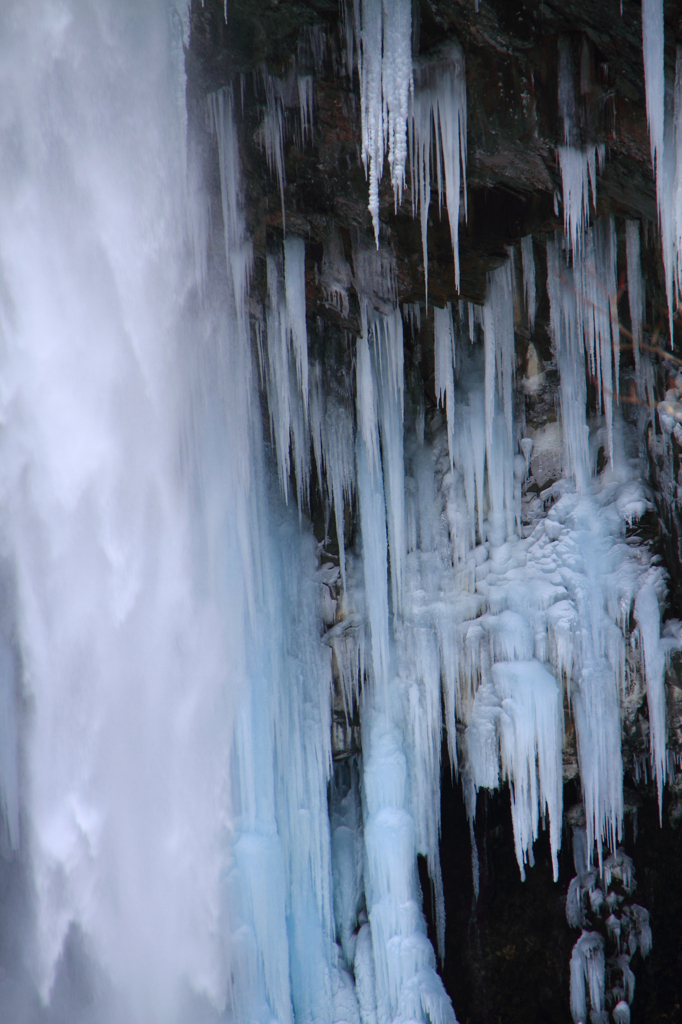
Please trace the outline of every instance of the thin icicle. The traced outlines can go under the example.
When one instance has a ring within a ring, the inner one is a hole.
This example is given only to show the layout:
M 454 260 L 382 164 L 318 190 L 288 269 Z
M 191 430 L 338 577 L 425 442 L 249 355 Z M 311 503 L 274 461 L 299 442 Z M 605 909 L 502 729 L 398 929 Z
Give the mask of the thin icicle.
M 371 647 L 373 678 L 378 691 L 384 694 L 388 685 L 390 660 L 389 645 L 388 562 L 385 503 L 382 473 L 372 466 L 364 435 L 361 431 L 357 437 L 357 483 L 363 544 L 363 561 L 365 592 Z
M 510 441 L 512 430 L 512 390 L 514 375 L 513 291 L 510 260 L 496 270 L 488 274 L 486 303 L 483 312 L 485 359 L 485 389 L 486 445 L 488 460 L 491 456 L 493 437 L 493 419 L 496 405 L 495 396 L 497 389 L 502 399 L 506 427 Z
M 305 413 L 307 417 L 308 401 L 308 344 L 306 324 L 305 261 L 305 244 L 303 239 L 293 236 L 286 236 L 284 244 L 284 269 L 287 319 L 288 329 L 295 359 L 297 376 L 303 399 Z
M 234 97 L 231 89 L 225 89 L 209 96 L 209 107 L 218 145 L 225 251 L 234 291 L 238 326 L 244 337 L 247 330 L 246 303 L 253 256 L 251 240 L 247 237 L 240 205 L 239 188 L 240 172 L 237 133 L 234 118 Z
M 536 305 L 536 286 L 535 263 L 533 248 L 533 236 L 529 235 L 521 238 L 521 249 L 525 299 L 529 328 L 532 335 L 534 328 Z
M 355 0 L 356 22 L 361 44 L 359 59 L 361 102 L 362 157 L 369 180 L 369 208 L 372 218 L 377 246 L 379 241 L 379 186 L 383 171 L 384 159 L 387 150 L 396 207 L 400 204 L 405 178 L 405 166 L 407 155 L 407 121 L 409 96 L 412 84 L 411 25 L 412 8 L 410 0 L 394 0 L 389 10 L 383 11 L 382 0 Z
M 647 690 L 647 702 L 649 714 L 651 763 L 657 787 L 659 810 L 659 820 L 662 819 L 663 788 L 666 780 L 666 749 L 667 741 L 666 718 L 665 673 L 665 650 L 660 638 L 660 616 L 659 599 L 655 586 L 645 582 L 639 590 L 635 603 L 635 616 L 637 620 L 642 644 L 643 664 Z
M 407 156 L 407 124 L 409 97 L 412 86 L 412 0 L 394 0 L 384 9 L 383 30 L 382 94 L 385 120 L 384 131 L 388 144 L 388 157 L 396 211 L 401 201 L 405 178 L 405 168 Z M 363 4 L 381 2 L 381 0 L 363 0 Z
M 403 327 L 401 313 L 397 308 L 392 314 L 378 318 L 374 328 L 374 353 L 377 379 L 379 383 L 379 404 L 381 431 L 382 454 L 390 562 L 391 595 L 394 615 L 402 612 L 404 564 L 407 548 L 405 518 L 403 432 Z
M 301 129 L 301 138 L 304 143 L 310 139 L 312 131 L 313 121 L 314 80 L 312 75 L 298 75 L 297 80 Z
M 438 403 L 447 410 L 448 443 L 451 468 L 454 468 L 455 440 L 455 390 L 454 379 L 455 341 L 451 306 L 449 302 L 443 309 L 436 307 L 434 311 L 435 390 Z
M 576 113 L 574 73 L 570 41 L 563 36 L 559 41 L 558 95 L 559 112 L 563 127 L 563 143 L 556 148 L 562 181 L 562 196 L 564 227 L 570 249 L 580 255 L 584 232 L 589 222 L 590 192 L 592 197 L 592 205 L 596 210 L 596 190 L 597 176 L 603 165 L 605 154 L 604 144 L 581 146 Z
M 589 222 L 590 192 L 592 196 L 592 205 L 596 210 L 596 178 L 603 165 L 605 148 L 600 145 L 583 150 L 570 146 L 559 146 L 557 150 L 562 181 L 562 198 L 564 217 L 564 228 L 572 250 L 579 253 L 585 229 Z
M 663 0 L 642 0 L 642 35 L 647 117 L 649 128 L 652 162 L 657 183 L 661 174 L 664 144 L 664 108 L 665 86 L 664 32 Z M 659 216 L 665 212 L 659 208 Z
M 283 268 L 281 256 L 269 254 L 266 261 L 267 271 L 268 297 L 266 321 L 267 357 L 264 373 L 273 436 L 277 453 L 280 482 L 284 496 L 288 498 L 289 479 L 293 460 L 299 509 L 305 508 L 310 466 L 310 444 L 306 396 L 304 401 L 296 369 L 296 359 L 292 360 L 292 337 Z M 292 302 L 296 301 L 296 290 L 292 284 L 290 291 Z M 305 377 L 307 390 L 307 349 L 306 345 Z M 291 311 L 295 321 L 297 311 L 295 305 Z
M 415 85 L 410 123 L 411 176 L 413 185 L 413 214 L 420 213 L 426 294 L 428 304 L 428 264 L 427 231 L 433 172 L 435 166 L 440 211 L 444 202 L 447 207 L 454 258 L 455 284 L 458 289 L 460 281 L 459 244 L 460 195 L 462 195 L 466 215 L 466 151 L 467 129 L 466 84 L 463 52 L 457 43 L 444 49 L 439 58 L 415 67 Z
M 275 87 L 275 80 L 264 71 L 263 77 L 266 99 L 266 104 L 263 117 L 263 143 L 269 170 L 276 176 L 280 193 L 283 229 L 286 230 L 285 213 L 285 181 L 284 158 L 284 113 L 282 101 L 278 91 Z
M 369 470 L 373 474 L 378 473 L 380 468 L 380 451 L 378 427 L 378 403 L 369 345 L 367 317 L 366 312 L 363 317 L 363 331 L 357 342 L 356 390 L 357 396 L 357 416 L 359 433 L 363 438 Z
M 638 398 L 644 398 L 644 389 L 642 376 L 641 347 L 644 309 L 643 283 L 640 260 L 640 238 L 639 221 L 626 221 L 626 230 L 627 286 L 631 325 L 632 340 Z
M 566 267 L 556 242 L 549 241 L 547 247 L 547 288 L 550 305 L 550 331 L 560 373 L 562 427 L 565 450 L 564 472 L 575 480 L 577 490 L 582 493 L 587 487 L 590 479 L 588 438 L 589 430 L 586 420 L 586 388 L 584 366 L 584 348 L 582 338 L 578 331 L 576 293 L 573 283 L 573 271 Z

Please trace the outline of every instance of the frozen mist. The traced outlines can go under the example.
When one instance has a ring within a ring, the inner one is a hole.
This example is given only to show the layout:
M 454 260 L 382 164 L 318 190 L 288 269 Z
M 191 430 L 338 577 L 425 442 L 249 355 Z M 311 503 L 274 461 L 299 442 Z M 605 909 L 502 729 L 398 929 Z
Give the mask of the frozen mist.
M 310 140 L 316 118 L 314 74 L 326 41 L 311 34 L 306 59 L 284 80 L 262 67 L 254 80 L 264 99 L 257 141 L 275 185 L 283 229 L 266 243 L 250 239 L 240 147 L 245 80 L 212 92 L 193 125 L 186 110 L 187 4 L 163 0 L 7 0 L 0 11 L 0 914 L 0 1019 L 13 1024 L 457 1024 L 439 969 L 446 952 L 444 881 L 440 863 L 442 743 L 470 817 L 473 888 L 478 896 L 479 865 L 474 828 L 478 792 L 507 788 L 519 877 L 534 866 L 534 843 L 546 829 L 554 880 L 560 875 L 565 731 L 574 726 L 583 814 L 573 829 L 574 876 L 566 900 L 568 926 L 580 930 L 569 965 L 574 1021 L 630 1021 L 634 951 L 647 955 L 654 940 L 647 909 L 632 902 L 635 866 L 625 852 L 621 702 L 638 681 L 648 708 L 649 758 L 661 808 L 668 773 L 665 674 L 680 623 L 661 624 L 668 578 L 655 555 L 630 529 L 653 508 L 641 440 L 654 394 L 638 223 L 624 227 L 638 423 L 622 414 L 617 222 L 595 214 L 604 149 L 576 135 L 576 81 L 567 42 L 559 42 L 557 108 L 563 134 L 557 150 L 564 226 L 538 244 L 528 234 L 488 270 L 481 303 L 429 299 L 429 211 L 447 216 L 451 277 L 460 287 L 460 232 L 467 215 L 467 100 L 464 50 L 456 43 L 439 49 L 431 62 L 413 58 L 413 5 L 357 0 L 344 6 L 345 73 L 359 82 L 360 157 L 366 173 L 371 231 L 329 232 L 316 281 L 336 313 L 358 312 L 338 360 L 311 335 L 306 230 L 286 206 L 286 144 Z M 655 0 L 644 5 L 644 59 L 669 302 L 679 294 L 677 166 L 667 141 L 678 131 L 680 74 L 666 124 L 658 67 L 661 11 Z M 525 420 L 515 331 L 532 334 L 546 288 L 558 415 L 540 431 Z M 396 211 L 408 194 L 422 247 L 425 302 L 400 303 L 398 266 L 379 213 L 385 163 Z M 433 345 L 433 401 L 417 393 L 405 355 L 423 318 Z M 679 384 L 658 411 L 666 445 L 679 429 Z M 436 940 L 429 938 L 417 857 L 424 857 Z M 324 539 L 313 531 L 313 506 L 322 510 Z

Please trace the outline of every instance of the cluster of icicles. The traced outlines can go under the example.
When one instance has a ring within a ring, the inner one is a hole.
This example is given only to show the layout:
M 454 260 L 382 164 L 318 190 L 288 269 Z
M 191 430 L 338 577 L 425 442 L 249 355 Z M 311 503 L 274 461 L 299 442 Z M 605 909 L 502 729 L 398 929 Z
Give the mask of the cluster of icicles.
M 589 1012 L 626 1020 L 634 986 L 628 960 L 616 980 L 591 929 L 601 890 L 619 956 L 651 942 L 643 909 L 612 899 L 609 878 L 632 878 L 618 845 L 624 820 L 620 719 L 623 693 L 648 700 L 652 766 L 660 796 L 666 777 L 664 672 L 677 627 L 659 622 L 665 575 L 627 530 L 649 507 L 638 431 L 620 416 L 615 222 L 587 223 L 601 153 L 572 150 L 570 123 L 560 156 L 567 230 L 546 243 L 552 342 L 561 381 L 561 428 L 529 429 L 517 399 L 514 309 L 535 315 L 537 239 L 528 238 L 488 280 L 486 304 L 399 307 L 393 260 L 379 223 L 379 183 L 387 156 L 397 204 L 409 183 L 425 254 L 432 187 L 448 211 L 458 281 L 458 223 L 465 210 L 466 104 L 463 52 L 452 44 L 426 64 L 411 60 L 411 0 L 357 0 L 345 9 L 346 67 L 361 83 L 362 142 L 375 239 L 354 235 L 352 266 L 335 229 L 326 241 L 318 279 L 328 304 L 346 313 L 354 288 L 363 324 L 349 360 L 314 359 L 306 315 L 306 245 L 286 228 L 284 147 L 294 108 L 301 141 L 314 130 L 314 73 L 325 55 L 322 33 L 307 36 L 304 74 L 262 79 L 266 102 L 260 139 L 281 191 L 285 241 L 267 252 L 265 296 L 250 293 L 253 252 L 243 213 L 233 95 L 229 89 L 211 96 L 207 115 L 218 149 L 226 263 L 219 268 L 195 152 L 184 153 L 188 5 L 98 0 L 98 19 L 73 0 L 38 18 L 35 5 L 14 0 L 0 9 L 1 114 L 0 217 L 3 481 L 0 763 L 3 928 L 0 1015 L 15 1021 L 91 1019 L 103 1024 L 222 1020 L 315 1024 L 455 1023 L 422 913 L 416 854 L 426 855 L 433 885 L 439 953 L 444 955 L 445 921 L 439 850 L 442 724 L 473 822 L 477 791 L 509 783 L 517 859 L 523 876 L 542 823 L 548 824 L 555 875 L 562 821 L 562 743 L 566 710 L 575 721 L 585 817 L 569 922 L 584 930 L 573 956 L 572 1008 L 577 1022 Z M 643 417 L 652 402 L 652 369 L 638 343 L 645 321 L 637 223 L 625 225 L 636 388 Z M 427 410 L 403 363 L 405 324 L 414 335 L 433 331 L 437 408 Z M 338 558 L 316 543 L 304 512 L 311 479 L 317 481 L 338 541 Z M 682 378 L 661 409 L 665 440 L 682 422 Z M 360 722 L 363 742 L 333 763 L 332 720 L 347 740 Z M 660 128 L 655 145 L 657 172 L 675 149 Z M 586 367 L 596 386 L 598 407 L 587 420 Z M 539 360 L 530 358 L 524 388 L 540 388 Z M 263 438 L 258 386 L 265 396 L 272 445 Z M 657 50 L 646 30 L 647 95 Z M 348 508 L 357 512 L 357 537 L 347 538 Z M 560 468 L 551 482 L 539 470 L 547 458 Z
M 509 782 L 517 860 L 523 877 L 542 821 L 548 823 L 555 878 L 562 820 L 562 749 L 565 712 L 575 723 L 585 819 L 576 906 L 588 891 L 594 910 L 596 878 L 622 864 L 623 786 L 620 709 L 624 694 L 645 686 L 649 711 L 652 770 L 661 796 L 666 777 L 665 667 L 667 653 L 678 644 L 674 622 L 661 638 L 660 606 L 665 594 L 664 572 L 627 530 L 652 506 L 644 482 L 643 424 L 625 423 L 618 409 L 620 333 L 617 312 L 616 225 L 612 217 L 589 224 L 589 199 L 604 152 L 570 146 L 570 64 L 560 53 L 560 103 L 567 143 L 559 151 L 566 230 L 546 243 L 551 339 L 560 376 L 561 432 L 527 430 L 515 399 L 514 304 L 524 304 L 531 330 L 536 306 L 534 242 L 529 236 L 501 268 L 489 274 L 485 306 L 463 302 L 432 310 L 437 411 L 429 413 L 404 388 L 403 321 L 419 331 L 424 307 L 398 307 L 391 254 L 382 242 L 378 218 L 378 184 L 387 150 L 397 204 L 410 166 L 413 207 L 421 216 L 425 264 L 428 209 L 433 177 L 448 210 L 458 279 L 457 229 L 465 163 L 466 109 L 462 51 L 453 46 L 427 67 L 413 68 L 409 54 L 409 3 L 384 24 L 381 4 L 364 1 L 347 18 L 349 72 L 357 65 L 362 90 L 362 134 L 377 249 L 353 237 L 353 271 L 333 230 L 326 243 L 319 279 L 328 303 L 346 312 L 350 287 L 358 294 L 362 321 L 353 372 L 331 382 L 325 366 L 309 359 L 306 328 L 304 239 L 287 234 L 281 251 L 267 256 L 267 299 L 259 331 L 260 368 L 283 493 L 295 482 L 299 507 L 305 506 L 313 463 L 338 537 L 339 562 L 324 555 L 317 575 L 336 685 L 347 716 L 360 712 L 363 761 L 336 770 L 331 812 L 331 877 L 344 1021 L 453 1020 L 452 1009 L 437 975 L 419 904 L 415 854 L 426 855 L 434 889 L 439 953 L 444 956 L 445 921 L 439 861 L 441 726 L 446 723 L 450 762 L 463 780 L 470 818 L 475 815 L 476 791 Z M 584 926 L 572 960 L 571 1005 L 575 1020 L 605 1020 L 628 1021 L 635 976 L 623 966 L 625 981 L 605 993 L 603 942 L 577 908 L 569 923 Z M 644 417 L 652 401 L 652 370 L 641 344 L 644 312 L 638 223 L 626 224 L 628 292 L 635 359 L 635 389 Z M 235 186 L 236 150 L 229 92 L 212 100 L 225 193 Z M 283 190 L 284 105 L 268 86 L 266 148 Z M 549 446 L 558 449 L 562 473 L 543 490 L 532 486 L 535 455 Z M 361 541 L 346 551 L 345 509 L 357 501 Z M 646 911 L 636 907 L 630 947 L 648 951 Z M 234 280 L 246 280 L 244 246 L 227 248 Z M 596 385 L 598 406 L 588 423 L 586 370 Z M 308 89 L 299 86 L 302 124 L 313 123 Z M 478 887 L 477 857 L 472 829 L 474 887 Z M 234 199 L 224 221 L 236 224 Z M 597 474 L 599 451 L 607 465 Z

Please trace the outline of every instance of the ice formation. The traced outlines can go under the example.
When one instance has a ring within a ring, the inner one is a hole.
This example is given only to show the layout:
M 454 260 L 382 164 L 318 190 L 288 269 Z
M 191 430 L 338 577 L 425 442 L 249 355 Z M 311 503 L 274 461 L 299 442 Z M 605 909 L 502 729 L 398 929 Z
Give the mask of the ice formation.
M 661 175 L 664 150 L 664 113 L 665 89 L 664 31 L 663 4 L 661 0 L 642 0 L 642 26 L 643 56 L 646 92 L 646 106 L 650 137 L 652 161 L 660 198 Z
M 347 18 L 346 24 L 349 71 L 353 72 L 353 57 L 356 63 L 360 81 L 362 140 L 362 156 L 369 182 L 369 204 L 377 245 L 379 238 L 379 187 L 384 168 L 384 160 L 387 154 L 396 207 L 400 202 L 405 182 L 407 154 L 407 126 L 409 99 L 412 86 L 412 8 L 410 0 L 395 0 L 388 9 L 381 0 L 353 0 L 353 19 Z
M 521 239 L 522 266 L 524 286 L 524 297 L 527 311 L 529 328 L 531 333 L 533 332 L 536 309 L 536 286 L 535 263 L 533 248 L 533 239 L 531 234 Z
M 359 329 L 335 367 L 308 343 L 306 239 L 286 221 L 285 146 L 294 110 L 302 144 L 313 130 L 312 75 L 258 76 L 265 107 L 257 135 L 280 192 L 281 220 L 262 253 L 263 288 L 252 288 L 253 250 L 244 219 L 234 95 L 227 88 L 210 97 L 206 116 L 218 159 L 224 251 L 217 266 L 206 200 L 185 159 L 186 112 L 178 106 L 181 38 L 169 38 L 167 12 L 145 5 L 132 29 L 122 4 L 101 0 L 125 60 L 124 75 L 98 25 L 83 29 L 92 60 L 84 87 L 79 19 L 34 27 L 30 6 L 12 3 L 11 32 L 0 36 L 9 132 L 31 159 L 0 167 L 0 258 L 3 280 L 3 549 L 0 629 L 3 846 L 26 852 L 35 890 L 34 983 L 48 1017 L 50 998 L 70 943 L 80 941 L 109 984 L 99 1015 L 112 1024 L 168 1024 L 183 1017 L 308 1024 L 455 1024 L 455 1014 L 436 968 L 445 951 L 444 894 L 439 855 L 443 724 L 451 770 L 461 778 L 471 824 L 474 889 L 479 881 L 473 826 L 479 793 L 508 783 L 517 863 L 524 878 L 541 828 L 547 827 L 555 879 L 562 824 L 562 748 L 567 715 L 575 722 L 584 819 L 574 836 L 576 874 L 566 899 L 569 925 L 582 929 L 571 958 L 571 1009 L 576 1022 L 611 1011 L 627 1022 L 635 987 L 629 958 L 652 947 L 647 910 L 632 902 L 634 867 L 620 848 L 624 814 L 619 697 L 638 671 L 647 685 L 652 768 L 660 796 L 667 775 L 664 661 L 677 640 L 660 632 L 666 578 L 646 546 L 627 532 L 650 507 L 637 441 L 618 409 L 620 379 L 616 225 L 612 217 L 588 222 L 601 151 L 578 142 L 568 44 L 562 44 L 559 72 L 564 229 L 546 243 L 551 340 L 560 378 L 560 419 L 534 431 L 525 425 L 517 397 L 513 266 L 509 257 L 487 275 L 485 302 L 399 307 L 394 259 L 379 231 L 379 182 L 387 153 L 397 205 L 405 183 L 408 148 L 426 266 L 431 180 L 447 210 L 458 282 L 458 227 L 466 157 L 466 102 L 462 51 L 456 47 L 415 68 L 412 108 L 411 3 L 358 0 L 346 14 L 350 71 L 356 62 L 362 90 L 362 138 L 376 248 L 351 235 L 352 268 L 333 225 L 317 273 L 325 303 L 346 314 L 357 297 Z M 433 331 L 435 406 L 428 412 L 406 383 L 404 326 Z M 644 310 L 637 228 L 627 224 L 628 294 L 640 396 L 650 391 L 642 339 Z M 533 238 L 521 241 L 525 304 L 531 333 L 537 304 Z M 416 855 L 425 857 L 432 888 L 437 951 L 427 937 Z M 665 437 L 682 427 L 682 381 L 658 408 Z M 656 170 L 663 143 L 655 73 L 646 71 Z M 54 161 L 33 113 L 49 93 L 52 130 L 64 161 Z M 307 515 L 315 486 L 325 515 L 325 539 L 316 542 Z M 658 7 L 645 3 L 645 59 L 652 68 Z M 31 708 L 20 742 L 19 657 Z M 595 414 L 587 421 L 587 374 L 595 386 Z M 309 63 L 318 66 L 322 43 L 311 35 Z M 541 474 L 541 458 L 551 449 L 555 475 Z M 149 174 L 133 173 L 129 153 L 137 152 Z M 89 97 L 112 95 L 111 108 Z
M 448 213 L 455 266 L 455 285 L 459 289 L 459 241 L 460 191 L 462 191 L 462 204 L 466 214 L 466 150 L 467 140 L 466 85 L 463 53 L 458 45 L 452 44 L 441 52 L 437 58 L 416 67 L 409 129 L 413 214 L 420 213 L 425 279 L 425 297 L 428 306 L 428 271 L 427 232 L 434 164 L 439 206 L 440 211 L 444 200 Z
M 574 861 L 577 874 L 570 883 L 566 909 L 568 923 L 573 928 L 581 928 L 581 934 L 573 948 L 570 967 L 570 1000 L 572 1016 L 576 1024 L 609 1019 L 609 1009 L 616 1024 L 630 1021 L 630 1009 L 635 993 L 635 977 L 631 967 L 632 958 L 638 949 L 643 959 L 651 952 L 652 938 L 648 911 L 631 900 L 637 885 L 632 860 L 619 848 L 606 858 L 600 872 L 587 865 L 585 855 L 585 829 L 578 824 L 573 826 Z
M 655 177 L 662 254 L 665 274 L 669 322 L 672 330 L 672 318 L 682 291 L 682 206 L 680 202 L 680 182 L 682 174 L 682 160 L 680 156 L 680 133 L 682 126 L 682 56 L 678 47 L 674 83 L 668 83 L 668 99 L 666 95 L 664 8 L 662 0 L 642 0 L 642 31 L 647 113 L 652 161 Z
M 562 182 L 562 199 L 565 235 L 570 249 L 580 255 L 585 229 L 589 223 L 590 195 L 592 199 L 592 205 L 596 210 L 596 191 L 597 177 L 603 165 L 605 154 L 605 145 L 582 142 L 574 92 L 574 75 L 570 40 L 563 36 L 559 41 L 558 95 L 559 112 L 563 125 L 563 143 L 556 147 Z

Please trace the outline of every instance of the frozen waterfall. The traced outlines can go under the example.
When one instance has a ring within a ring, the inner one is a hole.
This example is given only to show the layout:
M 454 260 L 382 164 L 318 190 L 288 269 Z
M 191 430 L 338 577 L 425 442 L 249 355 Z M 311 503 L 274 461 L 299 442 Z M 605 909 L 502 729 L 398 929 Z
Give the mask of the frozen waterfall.
M 567 897 L 568 924 L 582 930 L 569 964 L 574 1021 L 602 1013 L 611 990 L 614 1020 L 630 1020 L 633 941 L 645 956 L 653 940 L 645 907 L 609 905 L 613 877 L 631 894 L 632 862 L 622 850 L 624 808 L 621 704 L 638 685 L 649 710 L 649 760 L 661 808 L 668 767 L 664 679 L 680 624 L 662 624 L 667 574 L 633 527 L 653 506 L 638 430 L 651 412 L 653 389 L 638 224 L 595 215 L 603 146 L 578 139 L 570 45 L 559 42 L 558 73 L 563 230 L 498 254 L 485 279 L 485 300 L 438 301 L 429 295 L 429 209 L 445 213 L 457 294 L 460 287 L 460 230 L 467 213 L 467 105 L 463 48 L 453 43 L 427 62 L 412 57 L 412 3 L 357 0 L 345 10 L 346 73 L 360 83 L 360 153 L 368 180 L 371 237 L 332 225 L 314 273 L 304 223 L 286 208 L 286 144 L 312 136 L 316 113 L 311 69 L 280 80 L 270 70 L 213 91 L 193 121 L 186 108 L 187 5 L 171 0 L 7 0 L 0 11 L 0 874 L 0 996 L 0 1019 L 16 1024 L 457 1024 L 440 972 L 446 949 L 444 881 L 440 858 L 441 780 L 445 758 L 467 801 L 475 892 L 479 891 L 474 826 L 479 791 L 508 790 L 518 873 L 525 879 L 544 829 L 555 882 L 559 876 L 566 732 L 574 727 L 583 817 L 573 833 L 576 874 Z M 668 150 L 658 60 L 662 14 L 655 0 L 643 7 L 648 104 L 670 307 L 680 292 L 677 167 Z M 239 142 L 245 89 L 260 96 L 262 120 L 255 135 L 281 205 L 281 226 L 255 241 L 250 235 Z M 401 303 L 397 262 L 380 215 L 381 179 L 386 159 L 395 211 L 408 192 L 424 259 L 424 301 Z M 527 422 L 522 396 L 536 385 L 517 354 L 516 335 L 531 337 L 544 300 L 560 406 L 541 428 Z M 620 406 L 619 230 L 625 241 L 638 422 Z M 328 334 L 308 316 L 307 295 L 313 277 L 331 310 L 355 315 L 357 332 Z M 659 408 L 665 443 L 679 431 L 681 383 Z M 417 345 L 430 347 L 434 370 L 426 386 L 405 359 Z M 607 986 L 604 929 L 617 946 L 623 987 Z M 435 939 L 430 941 L 417 856 L 427 865 Z M 679 69 L 673 102 L 676 132 L 682 89 Z

